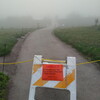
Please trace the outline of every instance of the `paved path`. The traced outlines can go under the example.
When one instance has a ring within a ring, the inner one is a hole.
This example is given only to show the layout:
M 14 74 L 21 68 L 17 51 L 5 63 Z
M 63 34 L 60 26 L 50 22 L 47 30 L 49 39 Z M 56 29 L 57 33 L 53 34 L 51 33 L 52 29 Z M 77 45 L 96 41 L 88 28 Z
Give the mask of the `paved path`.
M 41 29 L 34 32 L 29 35 L 23 44 L 23 45 L 20 52 L 18 59 L 18 61 L 22 61 L 27 60 L 33 58 L 33 57 L 36 53 L 38 55 L 42 55 L 45 57 L 43 58 L 56 59 L 63 60 L 67 57 L 65 56 L 75 56 L 77 59 L 77 63 L 82 62 L 88 61 L 82 57 L 77 51 L 70 46 L 63 43 L 52 34 L 52 29 L 48 28 L 45 29 Z M 78 100 L 100 100 L 100 69 L 97 67 L 100 67 L 93 64 L 87 64 L 85 65 L 81 65 L 77 67 L 77 89 L 78 97 L 77 95 Z M 30 63 L 19 64 L 17 70 L 16 74 L 13 78 L 13 85 L 10 91 L 9 100 L 28 100 L 29 89 L 31 77 L 31 74 L 32 62 L 28 62 Z M 55 91 L 50 90 L 50 91 L 43 89 L 45 90 L 41 90 L 40 88 L 38 98 L 38 99 L 36 100 L 41 100 L 39 97 L 41 97 L 41 95 L 46 98 L 42 100 L 66 100 L 64 93 Z M 49 98 L 48 99 L 47 94 L 45 97 L 45 93 L 48 94 Z M 49 92 L 51 91 L 51 93 Z

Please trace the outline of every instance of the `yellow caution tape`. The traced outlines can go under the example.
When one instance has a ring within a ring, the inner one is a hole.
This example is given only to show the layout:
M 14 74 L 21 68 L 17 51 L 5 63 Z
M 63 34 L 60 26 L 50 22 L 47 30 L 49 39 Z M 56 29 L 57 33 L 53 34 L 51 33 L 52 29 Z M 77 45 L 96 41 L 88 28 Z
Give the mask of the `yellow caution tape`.
M 47 59 L 43 59 L 44 62 L 57 62 L 62 63 L 66 63 L 66 61 L 59 60 L 55 60 Z
M 43 61 L 53 62 L 66 63 L 66 61 L 56 60 L 47 59 L 43 59 Z M 99 62 L 100 60 L 96 60 L 94 61 L 86 62 L 75 64 L 78 66 L 83 64 L 87 64 L 92 63 Z
M 100 60 L 96 60 L 94 61 L 86 62 L 75 64 L 78 66 L 79 65 L 92 63 L 99 62 Z
M 33 59 L 30 60 L 18 62 L 8 63 L 0 63 L 0 65 L 6 65 L 19 64 L 29 62 L 33 61 Z M 66 63 L 66 61 L 58 60 L 45 59 L 41 59 L 45 62 L 53 62 Z M 78 66 L 79 65 L 92 63 L 99 62 L 100 60 L 96 60 L 94 61 L 86 62 L 75 64 Z
M 6 65 L 17 64 L 19 64 L 29 62 L 33 61 L 33 59 L 31 60 L 23 61 L 19 62 L 9 63 L 0 63 L 0 65 L 4 65 L 2 64 Z

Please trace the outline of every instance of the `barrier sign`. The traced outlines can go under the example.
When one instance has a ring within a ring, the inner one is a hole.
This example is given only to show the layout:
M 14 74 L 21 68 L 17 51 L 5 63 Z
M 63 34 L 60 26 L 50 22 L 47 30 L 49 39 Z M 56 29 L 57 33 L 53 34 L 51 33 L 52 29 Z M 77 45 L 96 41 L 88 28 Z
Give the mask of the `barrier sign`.
M 74 57 L 67 57 L 66 62 L 68 63 L 56 63 L 58 62 L 52 63 L 46 61 L 45 63 L 42 59 L 43 59 L 41 55 L 35 55 L 34 58 L 32 70 L 32 76 L 30 86 L 29 99 L 27 100 L 36 100 L 36 94 L 35 96 L 36 91 L 36 87 L 42 87 L 56 89 L 60 89 L 69 91 L 70 95 L 69 93 L 70 97 L 69 96 L 70 100 L 76 100 L 76 96 L 77 98 L 76 93 L 76 58 Z M 46 100 L 46 98 L 44 95 L 45 99 Z
M 42 68 L 43 66 L 42 71 L 42 80 L 48 80 L 59 81 L 63 81 L 63 65 L 59 64 L 43 64 Z

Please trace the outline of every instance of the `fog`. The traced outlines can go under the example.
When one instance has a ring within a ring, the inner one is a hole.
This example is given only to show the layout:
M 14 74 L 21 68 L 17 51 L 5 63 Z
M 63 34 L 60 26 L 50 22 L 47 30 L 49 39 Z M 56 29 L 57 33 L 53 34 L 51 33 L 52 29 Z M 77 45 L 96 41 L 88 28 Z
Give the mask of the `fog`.
M 33 26 L 33 22 L 34 24 L 35 22 L 38 23 L 38 21 L 37 22 L 33 20 L 39 20 L 42 19 L 42 20 L 46 19 L 56 19 L 54 18 L 61 19 L 67 19 L 66 22 L 70 17 L 71 19 L 69 20 L 75 19 L 74 16 L 77 17 L 77 16 L 81 19 L 82 17 L 83 23 L 85 19 L 92 19 L 90 20 L 91 22 L 87 25 L 93 24 L 93 21 L 96 18 L 100 18 L 100 0 L 0 0 L 0 14 L 1 26 L 7 26 L 8 22 L 9 22 L 11 26 L 12 23 L 12 26 L 17 22 L 17 23 L 22 21 L 23 23 L 24 21 L 24 26 L 28 21 L 28 25 L 31 26 Z M 18 21 L 16 21 L 14 23 L 14 19 Z M 23 24 L 20 25 L 22 28 Z M 15 26 L 19 26 L 18 24 Z M 78 21 L 78 18 L 77 19 Z M 22 20 L 23 19 L 25 20 Z M 25 22 L 26 20 L 26 23 Z M 85 26 L 85 23 L 84 24 Z

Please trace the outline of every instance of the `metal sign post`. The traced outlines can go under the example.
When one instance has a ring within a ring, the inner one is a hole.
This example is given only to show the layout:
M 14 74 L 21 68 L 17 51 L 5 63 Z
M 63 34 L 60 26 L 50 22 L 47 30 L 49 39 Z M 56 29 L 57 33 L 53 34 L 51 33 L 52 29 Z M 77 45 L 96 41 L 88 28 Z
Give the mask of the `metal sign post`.
M 76 100 L 76 58 L 74 57 L 67 57 L 67 63 L 65 64 L 59 63 L 55 63 L 45 62 L 42 60 L 42 56 L 40 55 L 35 55 L 34 58 L 32 70 L 32 74 L 30 87 L 29 98 L 28 100 L 35 100 L 35 93 L 36 87 L 47 87 L 57 89 L 64 89 L 69 91 L 70 93 L 70 100 Z

